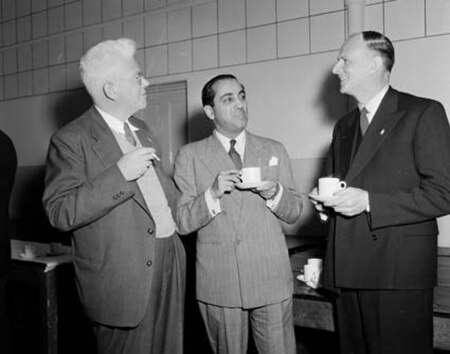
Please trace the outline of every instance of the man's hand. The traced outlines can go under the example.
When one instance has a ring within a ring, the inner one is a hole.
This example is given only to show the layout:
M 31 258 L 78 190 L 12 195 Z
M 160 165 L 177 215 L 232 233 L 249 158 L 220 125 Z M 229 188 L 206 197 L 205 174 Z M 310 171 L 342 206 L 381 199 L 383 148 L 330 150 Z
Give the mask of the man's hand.
M 315 203 L 316 208 L 318 211 L 318 204 L 321 203 L 324 207 L 328 208 L 332 208 L 335 212 L 349 217 L 357 215 L 365 211 L 369 203 L 369 195 L 367 191 L 358 188 L 348 187 L 348 188 L 335 192 L 332 197 L 322 197 L 316 193 L 315 194 L 311 193 L 309 196 L 311 200 Z
M 131 151 L 121 157 L 117 164 L 120 170 L 127 181 L 133 181 L 141 177 L 147 170 L 151 166 L 152 162 L 155 158 L 155 149 L 148 147 L 144 147 L 142 148 L 138 148 Z
M 264 183 L 253 190 L 257 193 L 263 198 L 267 200 L 273 198 L 278 191 L 279 191 L 279 187 L 277 182 L 273 181 L 264 181 Z
M 230 170 L 226 171 L 221 171 L 216 177 L 211 188 L 211 196 L 216 199 L 221 199 L 225 192 L 232 192 L 235 188 L 235 183 L 241 182 L 240 175 L 240 171 L 236 170 Z
M 316 197 L 318 197 L 318 192 L 317 188 L 314 188 L 308 196 L 315 208 L 319 215 L 320 219 L 322 222 L 326 222 L 328 220 L 329 214 L 329 210 L 328 210 L 324 207 L 323 203 L 316 200 Z

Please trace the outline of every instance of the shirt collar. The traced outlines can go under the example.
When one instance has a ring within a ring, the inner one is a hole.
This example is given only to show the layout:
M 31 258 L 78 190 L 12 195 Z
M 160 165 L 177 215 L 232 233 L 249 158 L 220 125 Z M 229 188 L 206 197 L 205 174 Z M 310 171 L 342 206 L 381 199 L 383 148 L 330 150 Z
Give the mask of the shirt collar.
M 367 112 L 367 117 L 370 123 L 380 105 L 382 100 L 387 92 L 389 88 L 389 85 L 385 85 L 365 106 L 359 105 L 358 104 L 359 109 L 365 108 Z
M 123 125 L 124 123 L 128 123 L 130 127 L 131 130 L 134 131 L 138 130 L 138 128 L 131 124 L 128 119 L 124 122 L 123 122 L 117 118 L 110 114 L 100 109 L 99 107 L 95 105 L 95 107 L 98 111 L 110 129 L 114 131 L 124 135 L 125 134 Z
M 243 130 L 239 135 L 234 138 L 236 140 L 235 149 L 241 156 L 242 159 L 245 149 L 246 137 L 245 130 Z M 227 137 L 215 130 L 214 133 L 225 149 L 228 153 L 230 146 L 230 141 L 231 139 Z

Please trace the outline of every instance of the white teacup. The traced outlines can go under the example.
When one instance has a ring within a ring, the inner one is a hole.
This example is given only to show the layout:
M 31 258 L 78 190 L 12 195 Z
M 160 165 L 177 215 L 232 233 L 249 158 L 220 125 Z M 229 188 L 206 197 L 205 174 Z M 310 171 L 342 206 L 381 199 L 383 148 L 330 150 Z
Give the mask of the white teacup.
M 241 170 L 241 174 L 240 176 L 242 180 L 243 183 L 249 183 L 260 182 L 261 180 L 261 171 L 260 167 L 246 167 Z
M 308 264 L 304 265 L 304 278 L 306 283 L 308 283 L 312 284 L 316 287 L 319 281 L 320 273 L 321 273 L 321 269 L 311 264 Z
M 339 178 L 329 177 L 322 177 L 324 178 L 319 178 L 318 183 L 318 193 L 320 196 L 327 197 L 333 196 L 334 193 L 347 187 L 347 185 L 345 181 L 340 181 Z
M 323 263 L 321 258 L 309 258 L 307 261 L 308 266 L 309 265 L 313 265 L 311 266 L 316 267 L 319 269 L 322 269 L 322 263 Z

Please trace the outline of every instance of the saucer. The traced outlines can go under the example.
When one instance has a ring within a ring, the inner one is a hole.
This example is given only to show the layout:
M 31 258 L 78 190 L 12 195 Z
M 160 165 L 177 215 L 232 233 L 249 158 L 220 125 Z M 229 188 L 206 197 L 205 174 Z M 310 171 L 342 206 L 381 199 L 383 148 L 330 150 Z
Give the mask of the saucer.
M 319 285 L 318 283 L 314 283 L 310 281 L 306 281 L 303 273 L 299 275 L 298 274 L 296 278 L 300 281 L 304 283 L 311 288 L 316 289 L 320 286 Z
M 235 186 L 240 189 L 251 189 L 256 188 L 262 186 L 267 182 L 265 181 L 259 181 L 255 182 L 244 182 L 236 183 Z
M 304 276 L 304 274 L 301 274 L 296 277 L 296 278 L 301 281 L 304 282 L 306 282 Z
M 27 255 L 24 253 L 20 253 L 19 256 L 20 258 L 27 259 L 32 259 L 36 258 L 36 255 L 32 254 L 34 255 Z

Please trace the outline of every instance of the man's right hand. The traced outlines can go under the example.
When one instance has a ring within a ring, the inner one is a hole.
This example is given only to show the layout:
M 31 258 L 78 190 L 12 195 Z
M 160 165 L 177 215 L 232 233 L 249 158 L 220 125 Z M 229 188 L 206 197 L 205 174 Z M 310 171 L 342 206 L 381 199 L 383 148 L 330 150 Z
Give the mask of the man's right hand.
M 133 181 L 141 177 L 147 170 L 151 166 L 152 162 L 155 158 L 155 149 L 148 147 L 141 147 L 143 148 L 138 148 L 131 151 L 121 157 L 117 164 L 120 170 L 127 181 Z
M 225 192 L 232 192 L 235 188 L 235 184 L 241 182 L 240 175 L 240 170 L 229 170 L 227 171 L 221 171 L 216 177 L 211 188 L 211 196 L 216 199 L 221 199 Z

